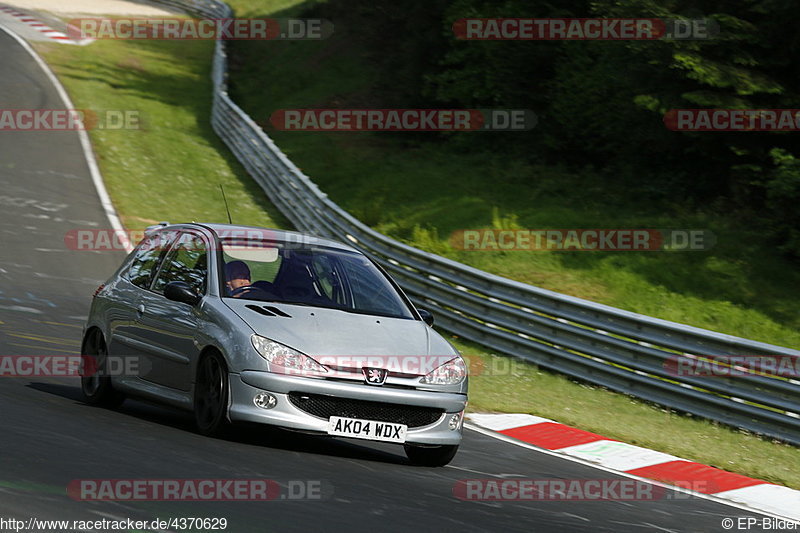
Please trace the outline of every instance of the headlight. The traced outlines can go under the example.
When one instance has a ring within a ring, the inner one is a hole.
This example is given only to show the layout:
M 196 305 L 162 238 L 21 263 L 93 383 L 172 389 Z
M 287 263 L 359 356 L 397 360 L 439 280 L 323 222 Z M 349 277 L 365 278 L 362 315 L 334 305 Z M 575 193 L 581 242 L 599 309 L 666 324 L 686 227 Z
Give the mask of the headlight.
M 461 357 L 456 357 L 433 370 L 420 379 L 420 383 L 443 385 L 449 385 L 461 383 L 466 378 L 467 370 L 465 363 Z
M 251 337 L 253 345 L 257 352 L 271 364 L 280 366 L 290 370 L 301 372 L 328 372 L 325 368 L 313 359 L 299 352 L 279 343 L 258 335 L 254 335 Z

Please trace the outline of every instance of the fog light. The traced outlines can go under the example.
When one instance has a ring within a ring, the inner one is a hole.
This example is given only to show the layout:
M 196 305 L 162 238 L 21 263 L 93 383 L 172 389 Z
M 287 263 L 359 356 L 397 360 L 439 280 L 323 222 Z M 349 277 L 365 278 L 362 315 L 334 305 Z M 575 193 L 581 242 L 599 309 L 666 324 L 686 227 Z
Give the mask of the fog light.
M 458 413 L 451 416 L 449 423 L 449 429 L 451 430 L 455 430 L 459 427 L 462 415 L 462 413 Z
M 260 392 L 254 396 L 254 403 L 257 407 L 265 409 L 271 409 L 277 405 L 277 400 L 274 396 L 269 393 L 265 392 Z

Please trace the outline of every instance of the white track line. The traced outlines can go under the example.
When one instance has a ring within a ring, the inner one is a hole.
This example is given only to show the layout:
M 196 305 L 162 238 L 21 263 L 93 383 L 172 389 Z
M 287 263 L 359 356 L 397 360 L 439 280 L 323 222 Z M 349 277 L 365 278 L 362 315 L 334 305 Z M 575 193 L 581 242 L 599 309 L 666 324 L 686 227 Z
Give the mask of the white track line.
M 96 161 L 87 131 L 82 128 L 77 131 L 87 164 L 102 207 L 108 219 L 111 226 L 120 237 L 120 240 L 129 253 L 133 248 L 105 187 L 102 176 Z M 73 103 L 60 82 L 49 67 L 28 42 L 0 23 L 0 29 L 16 40 L 33 58 L 41 68 L 53 85 L 67 109 L 74 109 Z
M 532 445 L 505 435 L 465 422 L 464 427 L 490 437 L 544 454 L 584 465 L 595 469 L 658 486 L 697 497 L 756 514 L 771 516 L 794 523 L 800 524 L 798 520 L 762 510 L 706 494 L 667 484 L 615 470 L 572 456 L 566 455 Z

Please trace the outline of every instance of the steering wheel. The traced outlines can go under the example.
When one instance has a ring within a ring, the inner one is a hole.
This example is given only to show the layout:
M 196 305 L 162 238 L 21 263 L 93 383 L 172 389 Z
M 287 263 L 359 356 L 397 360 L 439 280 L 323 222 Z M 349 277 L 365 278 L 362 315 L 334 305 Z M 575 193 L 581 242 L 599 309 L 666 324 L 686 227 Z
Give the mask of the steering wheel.
M 249 299 L 260 300 L 274 300 L 277 298 L 273 293 L 255 285 L 246 285 L 233 290 L 230 292 L 230 296 L 236 298 L 244 297 Z
M 255 291 L 260 291 L 259 288 L 252 285 L 245 285 L 247 286 L 242 286 L 235 289 L 230 292 L 230 297 L 239 297 L 245 295 L 250 292 Z

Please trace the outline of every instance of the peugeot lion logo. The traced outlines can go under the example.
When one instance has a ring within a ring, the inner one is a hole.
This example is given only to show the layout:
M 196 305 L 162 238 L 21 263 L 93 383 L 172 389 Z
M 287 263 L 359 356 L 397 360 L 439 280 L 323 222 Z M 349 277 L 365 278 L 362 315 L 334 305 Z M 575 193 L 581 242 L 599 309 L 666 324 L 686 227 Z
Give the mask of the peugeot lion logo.
M 373 385 L 381 385 L 385 382 L 388 372 L 386 369 L 376 368 L 362 368 L 362 371 L 365 377 L 365 383 Z

